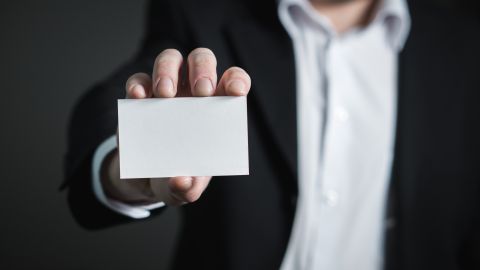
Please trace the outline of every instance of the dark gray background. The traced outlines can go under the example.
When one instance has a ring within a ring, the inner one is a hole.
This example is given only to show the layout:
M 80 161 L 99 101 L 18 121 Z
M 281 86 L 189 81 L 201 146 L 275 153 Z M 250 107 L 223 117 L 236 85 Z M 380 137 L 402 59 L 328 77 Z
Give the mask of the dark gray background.
M 62 162 L 66 144 L 66 127 L 72 107 L 79 96 L 93 84 L 104 78 L 121 64 L 129 59 L 138 47 L 143 33 L 144 13 L 147 1 L 82 1 L 76 0 L 62 1 L 43 0 L 39 1 L 1 1 L 0 6 L 0 170 L 0 269 L 165 269 L 171 256 L 178 225 L 178 215 L 175 210 L 168 210 L 164 215 L 146 222 L 125 225 L 97 232 L 88 232 L 79 227 L 70 216 L 64 192 L 57 192 L 62 178 Z
M 82 229 L 73 221 L 66 203 L 65 194 L 57 191 L 62 178 L 62 161 L 65 150 L 66 127 L 72 107 L 79 96 L 90 86 L 105 77 L 135 53 L 143 33 L 144 13 L 147 1 L 142 1 L 18 0 L 0 2 L 0 176 L 0 269 L 161 269 L 165 269 L 172 254 L 180 217 L 175 209 L 170 209 L 160 216 L 145 222 L 129 224 L 101 231 L 89 232 Z M 435 0 L 447 6 L 450 0 Z M 472 5 L 478 7 L 478 1 L 471 1 Z

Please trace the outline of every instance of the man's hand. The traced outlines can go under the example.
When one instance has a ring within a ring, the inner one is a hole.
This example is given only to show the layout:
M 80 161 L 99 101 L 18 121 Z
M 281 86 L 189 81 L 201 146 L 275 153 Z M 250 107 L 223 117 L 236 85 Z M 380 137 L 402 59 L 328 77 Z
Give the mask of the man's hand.
M 150 97 L 172 98 L 180 96 L 193 96 L 197 97 L 214 96 L 244 96 L 248 94 L 251 84 L 250 77 L 242 68 L 232 67 L 226 70 L 217 84 L 217 77 L 216 68 L 217 62 L 215 56 L 211 50 L 204 48 L 197 48 L 190 53 L 187 60 L 187 76 L 183 79 L 181 70 L 183 58 L 180 52 L 174 49 L 167 49 L 160 53 L 155 61 L 152 77 L 144 73 L 138 73 L 131 76 L 126 83 L 126 96 L 131 99 L 152 98 Z M 158 202 L 164 202 L 170 205 L 179 205 L 196 201 L 201 195 L 211 180 L 211 176 L 181 176 L 164 179 L 136 179 L 120 180 L 119 175 L 119 163 L 118 150 L 105 159 L 102 168 L 102 183 L 108 197 L 132 204 L 146 204 Z

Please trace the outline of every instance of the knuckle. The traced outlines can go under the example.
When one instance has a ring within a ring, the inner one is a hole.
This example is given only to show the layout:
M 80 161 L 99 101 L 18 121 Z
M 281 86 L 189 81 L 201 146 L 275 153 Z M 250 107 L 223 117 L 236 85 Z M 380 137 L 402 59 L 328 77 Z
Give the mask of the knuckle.
M 127 89 L 128 87 L 129 86 L 133 84 L 137 81 L 138 81 L 138 78 L 140 73 L 136 73 L 132 75 L 127 79 L 126 84 Z
M 191 185 L 190 181 L 192 180 L 184 179 L 171 179 L 173 180 L 169 181 L 168 186 L 171 191 L 175 193 L 182 193 L 187 192 Z
M 246 71 L 243 69 L 239 67 L 235 66 L 232 66 L 234 67 L 229 67 L 231 68 L 227 69 L 227 72 L 234 74 L 240 73 L 245 74 L 246 74 Z
M 178 192 L 182 192 L 183 190 L 183 186 L 185 186 L 181 183 L 176 181 L 173 181 L 169 182 L 168 186 L 171 191 L 175 193 Z
M 201 193 L 197 191 L 191 191 L 184 193 L 182 197 L 183 197 L 186 202 L 191 203 L 197 201 L 200 197 Z
M 147 75 L 143 73 L 136 73 L 134 74 L 128 78 L 125 84 L 125 88 L 127 93 L 129 93 L 132 89 L 133 91 L 133 87 L 138 84 L 141 84 L 149 78 L 148 75 Z
M 235 78 L 240 78 L 246 80 L 247 82 L 250 81 L 250 77 L 248 73 L 243 69 L 235 66 L 236 67 L 231 67 L 225 71 L 225 75 L 228 77 Z
M 127 93 L 131 90 L 133 84 L 133 80 L 131 76 L 126 82 L 125 85 L 125 89 Z
M 176 58 L 182 58 L 182 54 L 176 49 L 170 48 L 162 51 L 159 55 L 160 56 L 170 56 Z
M 216 61 L 215 60 L 211 55 L 203 54 L 198 54 L 191 58 L 191 65 L 193 65 L 195 67 L 211 66 L 216 65 Z
M 155 66 L 160 67 L 165 65 L 169 63 L 170 62 L 170 58 L 169 60 L 168 57 L 163 56 L 159 55 L 159 57 L 158 55 L 155 61 Z
M 180 62 L 182 58 L 181 54 L 178 50 L 174 49 L 167 49 L 163 51 L 156 57 L 155 61 L 155 65 L 158 66 L 171 65 L 169 64 Z
M 131 96 L 133 92 L 133 88 L 135 87 L 128 85 L 127 84 L 125 91 L 127 97 L 130 97 Z
M 200 49 L 196 49 L 190 53 L 189 58 L 189 63 L 194 66 L 192 67 L 212 66 L 216 66 L 217 62 L 215 57 L 212 51 L 208 49 L 202 48 L 198 48 Z
M 191 51 L 190 55 L 203 54 L 214 56 L 214 55 L 213 51 L 207 48 L 202 47 L 198 47 L 200 48 L 197 48 Z
M 166 56 L 158 55 L 155 61 L 155 65 L 160 68 L 167 66 L 174 62 L 176 60 L 171 56 Z

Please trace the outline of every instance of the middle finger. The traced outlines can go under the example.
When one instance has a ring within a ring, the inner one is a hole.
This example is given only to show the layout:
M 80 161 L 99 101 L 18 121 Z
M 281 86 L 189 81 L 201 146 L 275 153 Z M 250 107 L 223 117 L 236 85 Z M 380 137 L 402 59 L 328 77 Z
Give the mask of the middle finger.
M 189 82 L 193 96 L 211 96 L 214 94 L 217 82 L 217 76 L 216 69 L 217 63 L 216 58 L 212 51 L 206 48 L 197 48 L 190 53 L 188 57 L 188 72 Z

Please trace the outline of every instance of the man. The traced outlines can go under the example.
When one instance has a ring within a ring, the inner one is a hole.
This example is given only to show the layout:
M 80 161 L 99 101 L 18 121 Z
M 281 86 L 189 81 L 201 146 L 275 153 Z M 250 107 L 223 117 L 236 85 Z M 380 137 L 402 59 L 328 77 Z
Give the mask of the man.
M 168 205 L 181 205 L 184 220 L 174 269 L 480 269 L 480 177 L 478 168 L 478 94 L 480 79 L 475 68 L 480 61 L 480 37 L 478 22 L 466 15 L 401 0 L 308 1 L 304 0 L 256 1 L 184 1 L 153 1 L 145 44 L 135 59 L 86 95 L 77 106 L 70 126 L 66 181 L 72 212 L 80 224 L 91 229 L 132 221 L 159 213 Z M 119 179 L 115 132 L 117 123 L 115 100 L 125 95 L 122 89 L 126 89 L 127 98 L 227 95 L 248 95 L 250 175 L 233 177 L 181 176 L 168 179 L 139 179 L 127 182 Z

